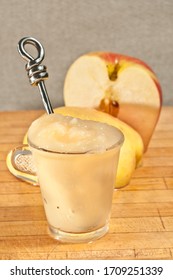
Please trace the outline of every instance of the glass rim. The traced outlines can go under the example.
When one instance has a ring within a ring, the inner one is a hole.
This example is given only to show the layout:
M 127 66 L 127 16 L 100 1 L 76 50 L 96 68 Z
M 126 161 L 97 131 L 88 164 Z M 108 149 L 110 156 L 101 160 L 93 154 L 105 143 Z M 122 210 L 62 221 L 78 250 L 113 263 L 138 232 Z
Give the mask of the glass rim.
M 119 147 L 123 144 L 125 138 L 124 135 L 121 130 L 115 127 L 114 128 L 119 132 L 119 136 L 117 141 L 111 146 L 104 150 L 96 151 L 92 150 L 81 152 L 63 152 L 55 151 L 43 148 L 36 145 L 27 137 L 27 141 L 29 146 L 37 150 L 49 153 L 63 155 L 85 155 L 98 154 L 107 152 L 114 149 L 114 148 Z

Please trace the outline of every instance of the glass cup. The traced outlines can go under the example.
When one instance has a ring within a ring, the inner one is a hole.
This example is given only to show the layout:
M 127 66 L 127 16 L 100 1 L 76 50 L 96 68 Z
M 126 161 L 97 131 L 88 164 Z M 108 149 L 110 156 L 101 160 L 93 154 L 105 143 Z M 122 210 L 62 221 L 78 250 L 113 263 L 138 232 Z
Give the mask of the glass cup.
M 106 234 L 109 228 L 109 223 L 111 212 L 112 200 L 119 157 L 120 148 L 123 143 L 124 139 L 123 133 L 116 128 L 117 132 L 117 138 L 113 146 L 104 151 L 88 153 L 62 153 L 40 148 L 33 144 L 32 139 L 28 138 L 29 148 L 25 147 L 22 149 L 17 148 L 13 153 L 12 160 L 12 165 L 15 165 L 16 159 L 32 156 L 32 160 L 36 169 L 36 175 L 40 186 L 46 217 L 47 217 L 49 232 L 52 237 L 60 241 L 65 242 L 79 243 L 84 242 L 90 242 L 99 238 Z M 21 176 L 26 179 L 34 176 L 32 171 L 26 170 L 21 170 Z

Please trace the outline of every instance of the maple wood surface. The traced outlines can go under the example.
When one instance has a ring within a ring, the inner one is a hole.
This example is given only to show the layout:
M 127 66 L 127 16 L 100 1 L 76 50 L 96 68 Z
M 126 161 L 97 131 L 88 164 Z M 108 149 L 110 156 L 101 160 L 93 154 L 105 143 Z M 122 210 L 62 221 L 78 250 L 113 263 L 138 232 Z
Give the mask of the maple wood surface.
M 6 164 L 6 157 L 8 152 L 16 146 L 20 145 L 27 130 L 31 122 L 43 113 L 43 111 L 28 111 L 0 112 L 0 259 L 92 259 L 173 259 L 173 107 L 163 107 L 160 118 L 148 149 L 144 156 L 142 166 L 135 171 L 129 185 L 122 189 L 114 192 L 111 220 L 109 233 L 102 238 L 92 243 L 76 244 L 63 244 L 51 238 L 47 232 L 47 225 L 42 203 L 39 187 L 36 187 L 21 181 L 12 175 L 8 170 Z

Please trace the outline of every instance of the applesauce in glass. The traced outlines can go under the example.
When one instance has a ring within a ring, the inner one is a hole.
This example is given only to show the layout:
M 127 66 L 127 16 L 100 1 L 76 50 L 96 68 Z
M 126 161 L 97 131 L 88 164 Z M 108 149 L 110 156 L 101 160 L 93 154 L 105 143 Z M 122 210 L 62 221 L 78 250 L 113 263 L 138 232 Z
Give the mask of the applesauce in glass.
M 88 121 L 56 114 L 45 115 L 33 122 L 30 127 L 28 133 L 28 142 L 32 152 L 43 200 L 44 208 L 48 223 L 49 232 L 54 238 L 64 242 L 88 242 L 97 239 L 106 234 L 109 228 L 109 221 L 111 213 L 112 199 L 113 194 L 120 149 L 124 139 L 122 132 L 114 127 L 106 124 L 93 121 Z

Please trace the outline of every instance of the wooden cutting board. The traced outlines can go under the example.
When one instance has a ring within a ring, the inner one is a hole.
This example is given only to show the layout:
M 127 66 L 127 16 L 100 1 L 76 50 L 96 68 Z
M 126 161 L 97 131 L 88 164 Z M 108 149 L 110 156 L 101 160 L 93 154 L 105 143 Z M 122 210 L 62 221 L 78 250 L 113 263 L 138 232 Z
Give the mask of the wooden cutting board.
M 43 208 L 39 187 L 35 187 L 19 180 L 8 171 L 5 160 L 8 152 L 16 146 L 21 144 L 24 136 L 31 122 L 44 112 L 38 111 L 30 111 L 0 112 L 0 259 L 173 259 L 173 107 L 163 107 L 160 119 L 147 151 L 144 157 L 142 166 L 136 170 L 129 185 L 121 190 L 115 191 L 113 201 L 112 214 L 110 224 L 110 231 L 106 236 L 90 244 L 62 244 L 52 239 L 47 233 L 47 225 Z

